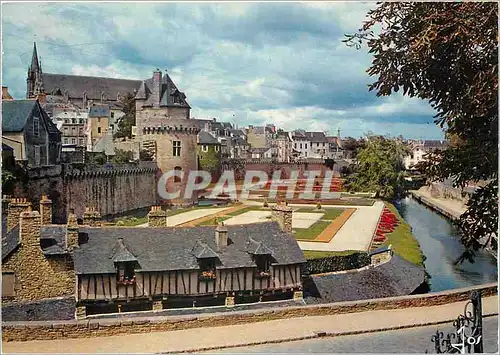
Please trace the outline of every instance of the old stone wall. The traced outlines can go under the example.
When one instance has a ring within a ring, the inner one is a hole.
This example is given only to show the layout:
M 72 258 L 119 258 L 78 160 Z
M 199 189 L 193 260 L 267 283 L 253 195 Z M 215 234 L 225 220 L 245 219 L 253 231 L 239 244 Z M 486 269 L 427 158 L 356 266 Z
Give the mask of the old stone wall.
M 68 296 L 66 297 L 60 297 L 35 301 L 8 303 L 2 305 L 2 321 L 37 321 L 60 320 L 71 320 L 75 318 L 75 306 L 76 304 L 74 296 Z
M 357 252 L 352 254 L 346 255 L 342 255 L 319 258 L 307 260 L 306 264 L 304 266 L 304 274 L 319 274 L 324 273 L 341 271 L 345 270 L 358 269 L 370 265 L 371 259 L 369 255 L 365 252 Z
M 497 294 L 497 283 L 430 294 L 396 297 L 358 301 L 314 305 L 263 309 L 252 311 L 236 311 L 229 314 L 204 314 L 185 316 L 176 316 L 140 318 L 135 317 L 112 319 L 93 319 L 58 322 L 31 322 L 27 323 L 17 322 L 7 322 L 2 324 L 2 341 L 20 341 L 107 336 L 131 333 L 146 333 L 154 331 L 166 331 L 206 327 L 223 326 L 307 316 L 320 316 L 378 310 L 397 309 L 413 307 L 423 307 L 439 305 L 468 300 L 472 290 L 480 290 L 483 297 Z
M 82 217 L 86 207 L 95 207 L 102 216 L 113 215 L 154 205 L 157 201 L 157 167 L 155 162 L 141 162 L 140 164 L 132 165 L 113 166 L 109 170 L 104 167 L 82 166 L 78 168 L 68 165 L 64 166 L 45 167 L 28 170 L 28 181 L 18 183 L 13 197 L 27 197 L 37 207 L 44 193 L 52 202 L 53 223 L 66 223 L 69 210 L 73 208 L 78 217 Z
M 2 271 L 5 272 L 11 271 L 15 273 L 15 292 L 14 301 L 25 301 L 40 300 L 46 298 L 64 296 L 73 294 L 75 289 L 75 279 L 72 260 L 70 255 L 47 258 L 40 247 L 40 235 L 41 217 L 38 211 L 29 211 L 21 213 L 20 224 L 20 229 L 21 245 L 18 251 L 7 258 L 2 264 Z

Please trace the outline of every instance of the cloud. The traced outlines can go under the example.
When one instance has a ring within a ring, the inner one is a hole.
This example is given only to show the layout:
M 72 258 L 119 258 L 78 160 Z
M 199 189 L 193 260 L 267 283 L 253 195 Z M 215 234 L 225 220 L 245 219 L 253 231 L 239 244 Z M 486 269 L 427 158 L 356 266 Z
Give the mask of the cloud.
M 368 131 L 376 133 L 440 139 L 443 133 L 432 122 L 433 111 L 427 103 L 397 95 L 379 98 L 367 88 L 374 79 L 365 73 L 372 59 L 365 51 L 348 48 L 341 42 L 343 35 L 358 30 L 369 9 L 375 7 L 375 3 L 308 2 L 303 3 L 34 3 L 30 5 L 11 3 L 3 5 L 3 82 L 17 99 L 24 97 L 26 88 L 26 71 L 31 59 L 32 44 L 35 37 L 44 72 L 124 78 L 148 79 L 155 68 L 166 69 L 181 90 L 185 92 L 192 107 L 192 117 L 217 117 L 240 125 L 274 123 L 285 129 L 300 128 L 335 132 L 338 126 L 345 135 L 358 136 Z

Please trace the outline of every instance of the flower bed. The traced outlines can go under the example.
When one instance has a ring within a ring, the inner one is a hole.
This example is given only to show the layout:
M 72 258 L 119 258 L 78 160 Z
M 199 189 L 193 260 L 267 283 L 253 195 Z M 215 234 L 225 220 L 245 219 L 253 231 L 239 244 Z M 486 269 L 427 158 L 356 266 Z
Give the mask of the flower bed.
M 132 279 L 126 279 L 123 277 L 122 277 L 116 282 L 120 285 L 134 285 L 136 283 L 135 274 Z
M 384 242 L 387 240 L 387 234 L 394 232 L 395 228 L 399 225 L 399 221 L 395 214 L 386 207 L 384 207 L 383 211 L 381 216 L 376 230 L 371 248 L 373 250 L 380 246 Z

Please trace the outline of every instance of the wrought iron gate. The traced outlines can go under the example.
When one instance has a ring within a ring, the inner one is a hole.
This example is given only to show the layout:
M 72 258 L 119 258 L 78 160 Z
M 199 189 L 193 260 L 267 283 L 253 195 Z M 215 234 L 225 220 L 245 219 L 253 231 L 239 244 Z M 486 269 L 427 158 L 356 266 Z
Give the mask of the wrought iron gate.
M 453 323 L 455 329 L 455 333 L 450 333 L 446 335 L 438 329 L 431 339 L 434 344 L 435 353 L 483 353 L 482 322 L 482 310 L 481 293 L 477 291 L 473 291 L 465 307 L 463 314 L 459 315 Z

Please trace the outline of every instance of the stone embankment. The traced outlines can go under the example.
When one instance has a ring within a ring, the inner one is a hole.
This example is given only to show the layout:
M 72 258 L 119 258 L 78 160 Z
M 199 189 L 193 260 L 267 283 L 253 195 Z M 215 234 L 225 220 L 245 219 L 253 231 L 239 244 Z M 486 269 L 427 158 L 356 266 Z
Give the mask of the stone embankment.
M 466 212 L 466 207 L 463 201 L 455 199 L 450 198 L 446 198 L 435 194 L 431 188 L 425 186 L 417 190 L 413 190 L 409 193 L 417 200 L 432 209 L 444 216 L 452 220 L 458 219 L 462 213 Z
M 264 309 L 221 314 L 206 314 L 194 316 L 128 318 L 112 319 L 93 319 L 66 321 L 14 322 L 2 322 L 2 338 L 4 342 L 76 338 L 82 338 L 98 336 L 104 337 L 113 335 L 177 330 L 234 325 L 310 316 L 322 316 L 380 310 L 390 310 L 406 308 L 434 306 L 463 301 L 468 299 L 472 290 L 480 290 L 483 297 L 497 295 L 497 283 L 493 283 L 479 286 L 422 295 L 417 295 L 358 301 L 302 306 Z

